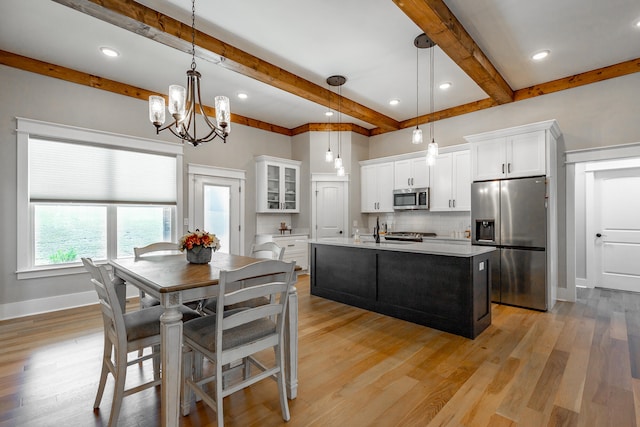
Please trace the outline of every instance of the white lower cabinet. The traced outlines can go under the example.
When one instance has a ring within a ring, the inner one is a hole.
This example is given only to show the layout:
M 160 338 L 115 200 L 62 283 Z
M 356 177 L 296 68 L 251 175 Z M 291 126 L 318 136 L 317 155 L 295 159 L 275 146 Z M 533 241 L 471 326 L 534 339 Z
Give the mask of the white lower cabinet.
M 470 150 L 450 152 L 437 156 L 435 163 L 430 169 L 431 180 L 430 201 L 430 211 L 470 211 L 471 207 L 470 192 L 471 181 L 470 160 Z
M 267 242 L 273 242 L 285 249 L 283 259 L 286 262 L 290 262 L 295 261 L 297 266 L 304 270 L 308 269 L 309 262 L 308 239 L 308 235 L 284 235 L 280 236 L 268 235 L 256 235 L 256 244 L 259 244 Z

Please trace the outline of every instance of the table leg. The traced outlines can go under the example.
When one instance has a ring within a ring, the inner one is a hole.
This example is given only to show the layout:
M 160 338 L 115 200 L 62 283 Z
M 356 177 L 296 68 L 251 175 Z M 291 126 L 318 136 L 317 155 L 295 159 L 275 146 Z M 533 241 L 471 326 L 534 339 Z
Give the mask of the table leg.
M 167 296 L 162 300 L 166 311 L 160 316 L 161 326 L 162 384 L 161 405 L 161 415 L 162 427 L 179 426 L 180 386 L 182 364 L 182 332 L 183 328 L 182 317 L 182 313 L 178 310 L 179 304 L 179 295 L 172 294 Z
M 285 351 L 286 385 L 289 400 L 297 398 L 298 376 L 298 299 L 296 286 L 292 286 L 288 298 L 288 314 L 285 325 L 286 329 L 285 334 Z

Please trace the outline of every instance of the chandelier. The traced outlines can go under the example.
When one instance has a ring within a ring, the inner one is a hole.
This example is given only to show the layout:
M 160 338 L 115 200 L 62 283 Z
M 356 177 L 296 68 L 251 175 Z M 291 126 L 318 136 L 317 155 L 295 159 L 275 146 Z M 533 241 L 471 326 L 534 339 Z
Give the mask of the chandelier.
M 429 101 L 430 106 L 429 111 L 430 115 L 429 124 L 430 138 L 431 142 L 428 144 L 427 149 L 426 161 L 428 165 L 433 165 L 439 153 L 438 145 L 435 141 L 434 130 L 434 86 L 435 78 L 434 73 L 435 43 L 424 33 L 416 37 L 413 44 L 418 48 L 422 49 L 426 48 L 429 49 L 430 54 L 429 59 L 429 78 L 430 76 Z M 422 133 L 417 125 L 417 116 L 416 118 L 416 128 L 412 140 L 414 144 L 418 144 L 422 142 Z M 416 107 L 416 116 L 418 115 Z
M 187 88 L 177 85 L 170 85 L 168 109 L 174 120 L 162 128 L 165 121 L 165 97 L 153 95 L 149 97 L 149 118 L 155 127 L 157 134 L 167 129 L 177 137 L 184 141 L 191 143 L 194 147 L 204 142 L 208 142 L 219 136 L 226 144 L 226 138 L 230 132 L 230 108 L 229 99 L 224 96 L 215 96 L 215 122 L 206 115 L 201 99 L 200 88 L 200 82 L 201 74 L 196 70 L 195 53 L 195 0 L 192 0 L 192 24 L 191 28 L 192 42 L 191 52 L 192 56 L 191 68 L 187 72 Z M 205 130 L 206 135 L 198 137 L 197 133 L 196 118 L 197 113 L 201 114 L 208 129 Z

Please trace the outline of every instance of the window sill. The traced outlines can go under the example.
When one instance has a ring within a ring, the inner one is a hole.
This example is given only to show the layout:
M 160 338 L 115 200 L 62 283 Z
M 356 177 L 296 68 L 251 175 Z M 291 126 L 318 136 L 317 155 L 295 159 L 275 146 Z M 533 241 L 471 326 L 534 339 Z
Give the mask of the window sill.
M 38 267 L 28 270 L 22 270 L 16 272 L 18 280 L 30 279 L 45 278 L 50 277 L 71 275 L 87 273 L 86 269 L 81 265 L 63 266 Z M 110 268 L 107 264 L 107 268 L 110 269 Z

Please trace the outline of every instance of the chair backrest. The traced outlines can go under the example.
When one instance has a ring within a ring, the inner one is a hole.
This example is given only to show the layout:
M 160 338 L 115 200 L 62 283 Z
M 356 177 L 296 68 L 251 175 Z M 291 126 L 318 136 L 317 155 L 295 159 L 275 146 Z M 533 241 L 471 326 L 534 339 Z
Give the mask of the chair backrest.
M 152 243 L 143 247 L 134 247 L 134 255 L 135 259 L 139 259 L 143 255 L 151 252 L 170 251 L 179 251 L 179 244 L 172 242 L 155 242 L 157 243 Z
M 227 355 L 224 350 L 229 346 L 223 342 L 224 332 L 229 330 L 252 322 L 261 321 L 275 322 L 275 327 L 272 333 L 267 336 L 261 336 L 261 341 L 271 341 L 266 343 L 266 347 L 275 345 L 276 340 L 282 340 L 283 324 L 288 304 L 288 294 L 295 278 L 294 272 L 295 262 L 288 263 L 277 260 L 266 260 L 257 262 L 235 270 L 224 270 L 220 272 L 219 287 L 219 294 L 217 299 L 216 322 L 216 349 L 222 349 L 220 362 L 225 364 L 256 352 L 260 344 L 253 341 L 247 348 L 245 352 L 234 345 L 234 350 Z M 232 313 L 225 313 L 224 307 L 229 305 L 240 304 L 246 301 L 265 297 L 270 303 L 253 308 L 244 308 Z
M 263 257 L 261 253 L 265 252 L 269 252 L 269 258 L 275 260 L 282 260 L 284 255 L 285 248 L 281 247 L 273 242 L 267 242 L 260 244 L 252 244 L 250 254 L 250 256 L 259 258 Z
M 126 332 L 123 312 L 118 301 L 117 295 L 109 274 L 105 267 L 96 265 L 90 258 L 81 258 L 85 267 L 92 277 L 91 281 L 98 295 L 103 317 L 105 333 L 113 344 L 117 343 L 119 338 L 126 344 Z

